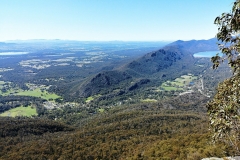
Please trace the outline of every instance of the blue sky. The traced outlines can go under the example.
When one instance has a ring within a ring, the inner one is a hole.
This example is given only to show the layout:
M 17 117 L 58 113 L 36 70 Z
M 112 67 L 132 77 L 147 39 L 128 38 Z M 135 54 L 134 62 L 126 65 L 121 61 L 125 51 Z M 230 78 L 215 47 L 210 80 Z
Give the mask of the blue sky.
M 214 18 L 224 12 L 230 12 L 234 0 L 0 0 L 0 41 L 12 40 L 41 39 L 53 39 L 107 41 L 115 40 L 130 41 L 164 41 L 175 40 L 208 39 L 214 37 L 217 31 L 217 26 L 213 24 Z

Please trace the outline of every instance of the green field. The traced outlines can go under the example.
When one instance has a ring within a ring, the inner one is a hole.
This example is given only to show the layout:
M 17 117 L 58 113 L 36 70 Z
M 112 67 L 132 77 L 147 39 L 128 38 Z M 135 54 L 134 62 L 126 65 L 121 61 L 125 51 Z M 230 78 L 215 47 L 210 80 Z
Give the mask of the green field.
M 180 91 L 185 89 L 183 88 L 191 83 L 189 82 L 191 82 L 197 79 L 197 77 L 190 74 L 188 75 L 184 75 L 178 78 L 177 78 L 173 81 L 169 81 L 162 83 L 163 84 L 159 87 L 163 90 L 168 91 L 178 91 L 176 90 Z
M 39 97 L 43 99 L 49 100 L 54 99 L 60 98 L 61 97 L 55 94 L 48 93 L 47 91 L 40 91 L 42 90 L 38 88 L 34 90 L 22 91 L 15 94 L 17 95 L 28 96 Z
M 31 106 L 26 107 L 20 106 L 22 107 L 16 107 L 18 108 L 11 109 L 1 114 L 0 115 L 1 116 L 9 117 L 24 116 L 30 117 L 34 115 L 37 115 L 36 108 L 32 108 Z
M 53 93 L 50 93 L 46 91 L 49 88 L 46 86 L 36 86 L 33 84 L 27 84 L 27 86 L 35 89 L 27 90 L 23 90 L 18 87 L 11 87 L 10 83 L 2 81 L 0 81 L 0 95 L 4 96 L 13 95 L 30 96 L 37 97 L 48 100 L 54 100 L 61 97 Z M 3 87 L 7 88 L 3 93 L 2 89 Z
M 2 85 L 6 83 L 4 81 L 0 81 L 0 85 Z
M 87 98 L 85 102 L 87 102 L 87 103 L 95 99 L 91 96 Z
M 99 108 L 98 110 L 101 114 L 102 113 L 105 111 L 103 108 Z
M 157 100 L 155 99 L 148 99 L 150 98 L 141 100 L 143 102 L 157 102 Z
M 179 89 L 175 87 L 171 86 L 161 86 L 161 88 L 162 88 L 166 91 L 174 91 L 181 90 L 183 89 Z
M 91 96 L 87 98 L 86 98 L 85 102 L 87 103 L 95 99 L 96 98 L 100 97 L 102 95 L 99 94 L 97 95 Z

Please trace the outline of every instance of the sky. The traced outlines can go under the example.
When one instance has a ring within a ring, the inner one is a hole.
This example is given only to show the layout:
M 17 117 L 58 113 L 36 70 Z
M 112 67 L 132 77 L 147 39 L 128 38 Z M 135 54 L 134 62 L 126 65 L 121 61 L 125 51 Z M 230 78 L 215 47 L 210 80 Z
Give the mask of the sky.
M 217 32 L 217 26 L 213 24 L 215 18 L 225 12 L 230 12 L 233 4 L 234 0 L 0 0 L 0 41 L 15 40 L 42 39 L 58 39 L 69 40 L 92 41 L 113 41 L 117 40 L 122 41 L 164 41 L 202 39 L 209 39 L 214 37 Z

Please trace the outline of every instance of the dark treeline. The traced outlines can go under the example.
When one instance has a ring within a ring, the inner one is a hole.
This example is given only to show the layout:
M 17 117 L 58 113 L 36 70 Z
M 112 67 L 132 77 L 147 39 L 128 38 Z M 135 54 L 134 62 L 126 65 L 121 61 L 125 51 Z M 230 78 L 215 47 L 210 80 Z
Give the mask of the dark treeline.
M 30 105 L 33 106 L 35 106 L 40 109 L 41 107 L 42 109 L 42 105 L 45 100 L 42 99 L 37 97 L 23 96 L 0 96 L 0 113 L 4 112 L 13 108 L 15 108 L 21 106 L 26 106 L 26 107 Z
M 62 131 L 71 131 L 74 129 L 73 128 L 55 121 L 53 121 L 46 119 L 34 117 L 35 118 L 19 117 L 15 118 L 7 117 L 0 117 L 0 128 L 1 132 L 0 133 L 0 137 L 4 138 L 5 137 L 14 137 L 19 135 L 24 136 L 37 135 L 41 135 L 48 132 L 51 133 Z

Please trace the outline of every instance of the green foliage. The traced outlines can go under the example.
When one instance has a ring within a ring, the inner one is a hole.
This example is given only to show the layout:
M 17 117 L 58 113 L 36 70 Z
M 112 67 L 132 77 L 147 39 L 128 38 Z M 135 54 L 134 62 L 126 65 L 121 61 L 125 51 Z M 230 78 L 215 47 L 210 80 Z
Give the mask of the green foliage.
M 207 106 L 210 119 L 211 128 L 214 134 L 213 137 L 215 141 L 220 140 L 224 141 L 229 144 L 236 147 L 236 151 L 238 152 L 239 134 L 240 118 L 239 114 L 240 104 L 239 98 L 240 92 L 240 80 L 238 76 L 233 76 L 232 78 L 228 79 L 223 82 L 219 84 L 217 92 L 217 94 L 215 95 L 213 100 L 209 102 Z
M 209 102 L 207 106 L 210 119 L 211 128 L 214 134 L 213 136 L 214 140 L 221 140 L 225 142 L 230 146 L 234 146 L 235 150 L 235 154 L 240 154 L 239 150 L 240 130 L 240 97 L 240 60 L 240 39 L 239 35 L 240 27 L 240 0 L 236 0 L 233 5 L 231 13 L 224 13 L 220 16 L 215 19 L 214 23 L 218 25 L 217 39 L 222 43 L 218 44 L 219 48 L 224 55 L 222 58 L 218 55 L 212 57 L 213 68 L 218 68 L 220 64 L 226 59 L 228 59 L 228 64 L 232 69 L 233 73 L 233 77 L 230 78 L 219 84 L 216 94 L 211 102 Z
M 214 22 L 218 27 L 217 39 L 223 43 L 218 44 L 219 48 L 224 55 L 227 55 L 223 57 L 221 57 L 218 55 L 212 57 L 212 61 L 214 64 L 214 68 L 218 67 L 220 63 L 224 61 L 224 59 L 228 58 L 228 62 L 231 67 L 232 67 L 233 71 L 235 74 L 239 74 L 240 68 L 240 59 L 239 55 L 240 49 L 240 37 L 239 39 L 240 23 L 239 19 L 240 17 L 240 5 L 239 7 L 240 1 L 236 0 L 233 5 L 232 11 L 229 13 L 224 13 L 220 16 L 216 18 Z

